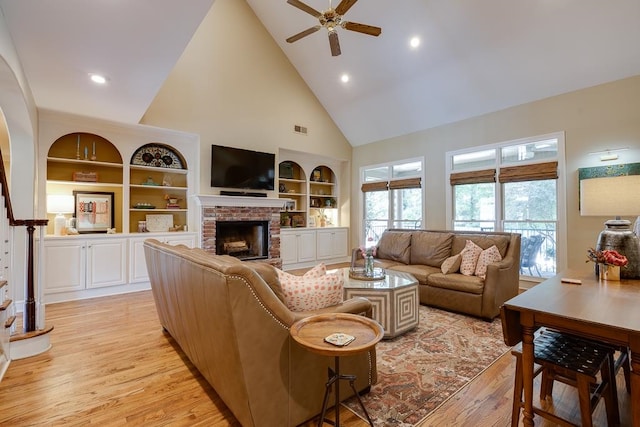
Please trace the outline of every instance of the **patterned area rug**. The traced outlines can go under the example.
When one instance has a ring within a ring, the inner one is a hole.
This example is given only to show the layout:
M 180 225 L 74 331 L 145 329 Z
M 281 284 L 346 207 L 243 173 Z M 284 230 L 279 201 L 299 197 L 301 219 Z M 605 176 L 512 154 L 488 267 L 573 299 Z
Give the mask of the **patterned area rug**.
M 500 318 L 490 322 L 421 305 L 419 327 L 391 340 L 383 340 L 376 346 L 377 352 L 378 382 L 362 399 L 375 425 L 408 427 L 415 425 L 489 366 L 509 349 L 503 342 Z M 354 397 L 343 403 L 352 411 L 365 420 L 357 401 Z

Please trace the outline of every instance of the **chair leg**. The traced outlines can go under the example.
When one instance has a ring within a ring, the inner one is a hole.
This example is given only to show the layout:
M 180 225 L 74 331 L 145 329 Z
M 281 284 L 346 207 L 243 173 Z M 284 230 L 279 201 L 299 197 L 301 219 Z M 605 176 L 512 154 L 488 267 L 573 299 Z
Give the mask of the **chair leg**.
M 614 366 L 613 353 L 610 353 L 607 359 L 606 364 L 601 371 L 602 382 L 607 384 L 606 390 L 604 392 L 604 397 L 607 416 L 607 420 L 608 426 L 620 425 L 620 417 L 618 404 L 617 391 L 616 378 Z
M 577 376 L 577 385 L 580 409 L 581 418 L 581 422 L 583 427 L 593 427 L 592 418 L 591 404 L 590 391 L 590 382 L 588 377 L 579 373 Z
M 627 348 L 622 348 L 620 353 L 622 353 L 620 357 L 624 359 L 621 360 L 624 376 L 626 390 L 629 395 L 631 392 L 631 378 L 630 361 L 629 352 Z
M 516 358 L 516 365 L 514 385 L 513 399 L 512 410 L 511 423 L 511 427 L 518 427 L 520 415 L 520 411 L 522 404 L 523 383 L 522 370 L 522 354 L 514 354 Z

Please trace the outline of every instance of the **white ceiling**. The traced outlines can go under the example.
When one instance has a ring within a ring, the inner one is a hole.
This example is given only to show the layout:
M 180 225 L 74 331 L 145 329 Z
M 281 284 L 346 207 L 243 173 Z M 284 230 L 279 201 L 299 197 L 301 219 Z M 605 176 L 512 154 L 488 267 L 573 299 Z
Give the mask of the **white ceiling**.
M 318 23 L 314 17 L 280 0 L 246 0 L 353 146 L 397 136 L 594 85 L 640 74 L 640 0 L 360 0 L 346 14 L 346 20 L 382 27 L 379 38 L 339 29 L 342 56 L 332 58 L 325 29 L 289 45 L 284 39 Z M 214 0 L 54 0 L 0 0 L 0 4 L 38 107 L 131 123 L 138 123 Z M 111 80 L 107 90 L 90 85 L 85 77 L 88 72 L 106 72 Z M 305 0 L 308 5 L 320 11 L 328 7 L 328 0 Z M 412 36 L 420 36 L 423 44 L 414 51 L 407 44 Z M 340 83 L 340 75 L 346 72 L 352 77 L 348 84 Z

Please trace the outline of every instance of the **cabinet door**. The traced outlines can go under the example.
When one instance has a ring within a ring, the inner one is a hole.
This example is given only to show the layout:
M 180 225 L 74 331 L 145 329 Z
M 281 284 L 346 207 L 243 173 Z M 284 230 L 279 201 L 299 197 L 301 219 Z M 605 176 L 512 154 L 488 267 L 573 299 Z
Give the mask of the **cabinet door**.
M 333 232 L 328 230 L 317 230 L 317 259 L 327 259 L 333 257 Z
M 341 258 L 346 257 L 348 253 L 347 244 L 347 229 L 326 229 L 326 230 L 317 230 L 317 258 L 322 259 Z
M 146 260 L 144 250 L 144 242 L 148 237 L 144 237 L 142 238 L 133 238 L 129 239 L 130 262 L 129 265 L 129 283 L 149 282 L 149 278 L 146 264 Z M 185 235 L 177 232 L 175 236 L 155 236 L 161 241 L 168 244 L 173 245 L 183 244 L 191 248 L 195 247 L 195 235 Z
M 54 241 L 45 241 L 44 254 L 44 264 L 46 273 L 44 279 L 44 289 L 45 293 L 50 293 L 80 290 L 84 289 L 86 268 L 86 241 L 62 241 L 58 242 Z
M 297 240 L 297 236 L 292 233 L 285 233 L 281 232 L 281 258 L 283 265 L 292 264 L 297 262 L 298 257 Z
M 346 257 L 349 255 L 348 238 L 348 230 L 343 228 L 341 229 L 337 229 L 332 232 L 333 239 L 332 244 L 333 256 L 338 257 Z
M 87 242 L 87 263 L 88 267 L 87 282 L 87 288 L 95 288 L 108 286 L 121 285 L 126 283 L 126 239 L 106 239 Z
M 129 245 L 130 257 L 129 278 L 129 282 L 132 283 L 145 282 L 149 280 L 143 244 L 146 238 L 131 238 Z
M 297 240 L 298 250 L 298 261 L 301 262 L 316 261 L 316 235 L 315 231 L 302 231 L 297 235 L 298 241 Z

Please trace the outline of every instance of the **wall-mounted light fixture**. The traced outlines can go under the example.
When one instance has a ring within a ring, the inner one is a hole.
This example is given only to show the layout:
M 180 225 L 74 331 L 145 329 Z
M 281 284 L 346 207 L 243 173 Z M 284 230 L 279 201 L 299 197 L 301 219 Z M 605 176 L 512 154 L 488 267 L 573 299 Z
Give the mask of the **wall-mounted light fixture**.
M 617 152 L 629 150 L 629 147 L 623 147 L 619 148 L 607 149 L 604 150 L 587 153 L 590 155 L 599 155 L 600 160 L 602 161 L 606 161 L 617 160 L 619 157 L 617 153 Z

